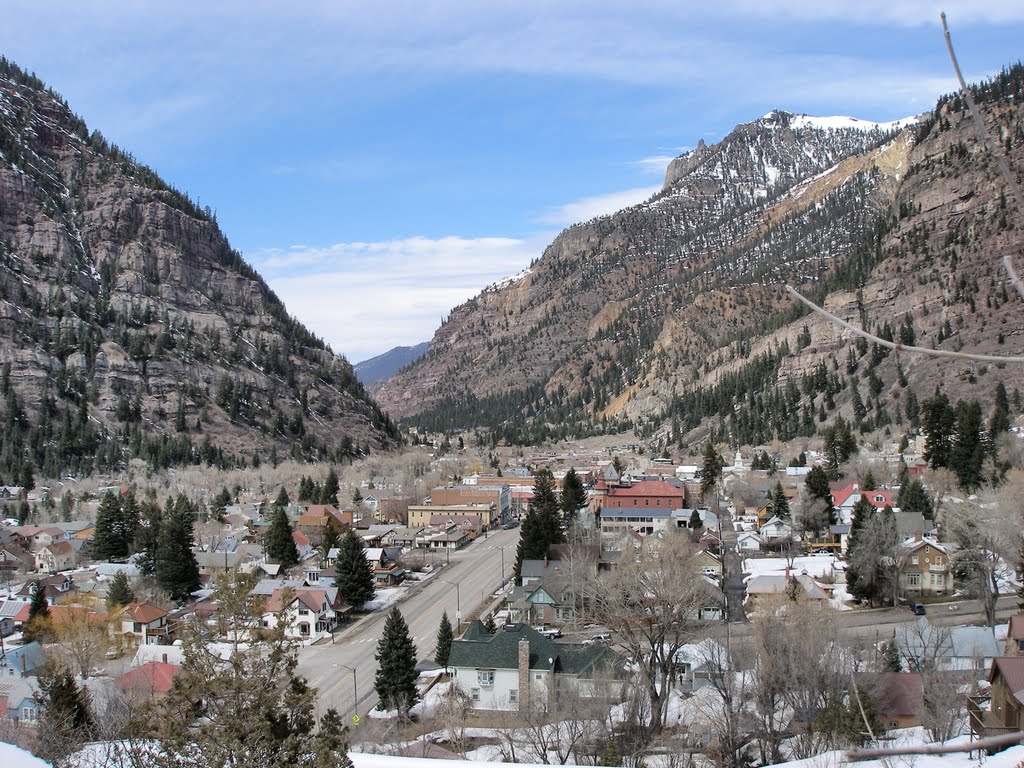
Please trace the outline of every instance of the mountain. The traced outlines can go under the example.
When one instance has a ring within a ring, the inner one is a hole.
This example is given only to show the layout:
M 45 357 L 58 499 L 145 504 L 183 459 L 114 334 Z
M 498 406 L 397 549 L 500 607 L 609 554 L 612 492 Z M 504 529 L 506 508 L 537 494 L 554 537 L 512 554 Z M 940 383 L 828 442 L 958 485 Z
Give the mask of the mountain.
M 717 145 L 701 145 L 670 163 L 662 190 L 646 202 L 569 228 L 557 236 L 538 261 L 517 280 L 484 292 L 452 311 L 423 358 L 379 387 L 377 398 L 392 415 L 432 428 L 489 427 L 495 439 L 528 442 L 631 428 L 666 444 L 708 434 L 737 443 L 762 443 L 811 433 L 838 414 L 854 415 L 861 429 L 883 427 L 906 414 L 909 392 L 929 396 L 939 380 L 953 390 L 1021 384 L 1020 371 L 871 350 L 790 298 L 783 288 L 791 283 L 841 315 L 889 337 L 895 334 L 945 348 L 980 347 L 1010 354 L 1022 347 L 1020 313 L 999 265 L 1002 254 L 1020 244 L 1019 225 L 959 97 L 947 97 L 919 121 L 881 125 L 847 118 L 817 118 L 776 111 L 736 128 Z M 1003 139 L 1017 168 L 1024 167 L 1019 116 L 1007 104 L 1021 97 L 1021 67 L 1016 66 L 975 90 L 991 123 L 1005 125 Z M 867 410 L 854 408 L 854 389 Z
M 9 61 L 0 60 L 0 396 L 4 400 L 0 447 L 0 478 L 11 483 L 36 471 L 51 477 L 119 468 L 134 457 L 158 467 L 202 461 L 223 466 L 289 456 L 308 459 L 338 459 L 397 444 L 396 428 L 357 381 L 350 366 L 292 316 L 264 281 L 229 243 L 208 207 L 202 208 L 85 125 L 56 93 Z
M 389 378 L 406 366 L 416 361 L 426 353 L 430 346 L 430 342 L 423 342 L 414 346 L 402 346 L 396 347 L 382 354 L 355 364 L 353 368 L 356 376 L 366 386 Z

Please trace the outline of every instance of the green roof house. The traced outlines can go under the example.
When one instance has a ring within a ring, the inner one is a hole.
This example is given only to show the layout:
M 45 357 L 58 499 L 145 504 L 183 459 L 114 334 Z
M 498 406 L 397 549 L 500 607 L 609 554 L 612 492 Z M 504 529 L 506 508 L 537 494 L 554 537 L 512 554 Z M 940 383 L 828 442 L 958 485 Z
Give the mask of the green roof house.
M 565 692 L 588 698 L 606 694 L 616 696 L 621 688 L 624 659 L 604 644 L 557 643 L 524 624 L 510 625 L 491 635 L 480 621 L 474 621 L 462 637 L 452 642 L 448 665 L 453 675 L 453 681 L 469 695 L 476 710 L 526 711 L 531 708 L 541 709 L 553 704 L 558 694 Z

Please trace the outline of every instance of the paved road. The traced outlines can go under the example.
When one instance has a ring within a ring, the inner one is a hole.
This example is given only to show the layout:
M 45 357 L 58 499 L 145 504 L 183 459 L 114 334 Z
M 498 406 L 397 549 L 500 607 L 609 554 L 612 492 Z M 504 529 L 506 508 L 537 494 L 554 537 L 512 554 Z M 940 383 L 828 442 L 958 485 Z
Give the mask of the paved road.
M 409 597 L 399 604 L 417 648 L 417 659 L 432 660 L 437 630 L 443 611 L 447 611 L 453 623 L 459 609 L 465 619 L 482 604 L 490 601 L 492 594 L 512 572 L 519 533 L 518 529 L 494 532 L 452 555 L 450 564 L 422 584 L 414 587 Z M 374 656 L 383 628 L 386 610 L 362 619 L 336 635 L 334 644 L 311 646 L 300 649 L 298 670 L 318 691 L 318 708 L 321 712 L 332 706 L 347 719 L 355 712 L 363 715 L 377 704 L 373 683 L 377 667 Z

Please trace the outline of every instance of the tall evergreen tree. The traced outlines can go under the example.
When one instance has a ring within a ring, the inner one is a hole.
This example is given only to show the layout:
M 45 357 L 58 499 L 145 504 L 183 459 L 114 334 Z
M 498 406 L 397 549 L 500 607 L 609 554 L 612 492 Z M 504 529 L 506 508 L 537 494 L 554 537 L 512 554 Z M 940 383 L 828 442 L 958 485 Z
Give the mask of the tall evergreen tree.
M 825 502 L 831 507 L 833 502 L 832 499 L 831 490 L 828 477 L 824 469 L 818 465 L 813 465 L 805 477 L 804 484 L 805 491 L 813 498 L 821 500 Z
M 127 605 L 135 600 L 135 596 L 124 570 L 118 570 L 113 577 L 108 588 L 108 592 L 106 601 L 108 608 Z
M 137 563 L 143 575 L 151 576 L 155 574 L 158 548 L 160 540 L 160 532 L 162 513 L 160 506 L 151 499 L 144 499 L 140 506 L 141 512 L 141 521 L 136 536 L 136 550 L 139 554 Z
M 903 513 L 919 513 L 929 520 L 933 515 L 933 511 L 930 497 L 921 480 L 914 478 L 902 484 L 897 499 L 897 505 Z
M 437 633 L 434 659 L 437 664 L 441 666 L 447 667 L 453 638 L 453 629 L 446 611 L 442 615 Z
M 564 520 L 567 527 L 575 520 L 578 510 L 586 506 L 588 497 L 582 481 L 576 472 L 574 468 L 570 468 L 563 479 L 562 488 L 560 495 L 560 505 Z
M 389 613 L 375 655 L 378 665 L 375 680 L 375 689 L 380 700 L 378 708 L 382 710 L 397 710 L 400 718 L 408 719 L 411 708 L 419 701 L 416 666 L 416 649 L 403 616 L 396 605 Z
M 947 396 L 936 387 L 934 395 L 921 404 L 922 420 L 922 428 L 925 433 L 924 457 L 930 467 L 935 468 L 948 467 L 950 463 L 956 420 L 956 413 Z
M 122 497 L 111 491 L 107 491 L 102 498 L 97 514 L 92 552 L 95 559 L 100 560 L 125 561 L 131 553 L 139 525 L 139 508 L 133 493 L 129 491 Z
M 721 478 L 723 467 L 723 462 L 712 440 L 710 438 L 705 444 L 703 455 L 703 462 L 701 482 L 701 498 L 703 499 L 707 497 L 715 487 Z
M 513 576 L 518 583 L 521 577 L 522 561 L 529 559 L 542 559 L 546 556 L 551 545 L 560 543 L 564 540 L 559 517 L 559 504 L 554 489 L 554 480 L 550 470 L 543 469 L 536 472 L 533 496 L 528 507 L 527 514 L 523 521 L 520 538 L 518 543 Z
M 332 525 L 328 525 L 325 529 L 319 548 L 320 557 L 322 561 L 326 561 L 331 550 L 339 547 L 341 542 L 341 537 L 336 528 Z
M 338 493 L 340 489 L 339 480 L 334 468 L 330 467 L 320 491 L 320 497 L 319 502 L 323 504 L 337 505 L 338 501 Z
M 792 516 L 788 500 L 784 491 L 781 481 L 777 481 L 772 498 L 772 502 L 774 514 L 784 519 L 788 519 Z
M 88 692 L 77 684 L 70 670 L 61 665 L 48 662 L 36 680 L 39 691 L 41 714 L 38 724 L 38 751 L 44 759 L 60 765 L 89 740 L 92 724 Z
M 375 592 L 374 580 L 372 568 L 364 553 L 362 542 L 352 529 L 348 529 L 340 541 L 338 558 L 335 563 L 335 575 L 334 584 L 343 598 L 357 610 L 374 598 Z
M 43 584 L 39 582 L 32 594 L 27 621 L 23 630 L 23 642 L 41 641 L 50 637 L 51 633 L 51 616 Z
M 983 419 L 980 405 L 977 400 L 958 402 L 956 410 L 956 425 L 950 455 L 950 466 L 957 475 L 961 486 L 969 491 L 975 488 L 983 481 L 982 471 L 986 452 L 983 431 Z
M 293 537 L 293 530 L 286 513 L 284 506 L 279 506 L 275 503 L 272 514 L 271 523 L 264 537 L 264 548 L 269 560 L 280 564 L 283 570 L 290 569 L 299 562 L 298 550 Z
M 173 600 L 184 601 L 200 586 L 199 569 L 193 550 L 194 542 L 193 524 L 194 512 L 192 504 L 183 494 L 179 494 L 173 505 L 169 501 L 160 524 L 159 540 L 156 552 L 155 573 L 157 583 Z
M 273 504 L 274 509 L 286 510 L 290 502 L 289 496 L 284 486 L 281 486 Z

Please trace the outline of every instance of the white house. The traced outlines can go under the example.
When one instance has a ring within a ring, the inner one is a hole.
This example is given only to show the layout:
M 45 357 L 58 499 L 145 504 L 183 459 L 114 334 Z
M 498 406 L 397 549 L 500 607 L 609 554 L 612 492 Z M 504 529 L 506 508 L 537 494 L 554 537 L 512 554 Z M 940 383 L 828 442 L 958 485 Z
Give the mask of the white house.
M 762 542 L 760 535 L 756 532 L 752 531 L 744 531 L 739 534 L 737 538 L 737 550 L 741 552 L 751 552 L 760 551 Z
M 771 517 L 766 523 L 759 528 L 759 533 L 763 541 L 776 541 L 792 539 L 792 527 L 787 521 L 776 515 Z
M 526 711 L 549 702 L 555 690 L 574 690 L 584 697 L 597 696 L 607 691 L 617 692 L 621 686 L 623 659 L 608 646 L 600 643 L 588 644 L 557 643 L 524 624 L 501 629 L 492 636 L 480 622 L 472 623 L 462 637 L 452 642 L 448 665 L 452 672 L 453 682 L 468 694 L 474 709 L 483 710 Z
M 337 591 L 333 588 L 289 588 L 274 589 L 264 609 L 262 621 L 264 627 L 273 628 L 283 623 L 285 627 L 285 634 L 288 638 L 301 640 L 308 639 L 319 633 L 331 631 L 335 625 L 337 617 L 334 607 Z

